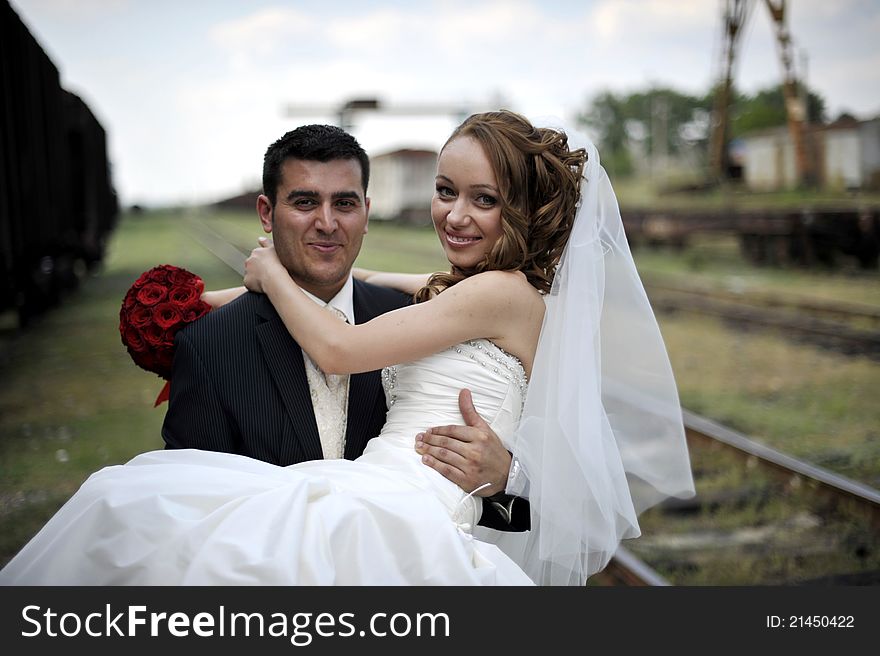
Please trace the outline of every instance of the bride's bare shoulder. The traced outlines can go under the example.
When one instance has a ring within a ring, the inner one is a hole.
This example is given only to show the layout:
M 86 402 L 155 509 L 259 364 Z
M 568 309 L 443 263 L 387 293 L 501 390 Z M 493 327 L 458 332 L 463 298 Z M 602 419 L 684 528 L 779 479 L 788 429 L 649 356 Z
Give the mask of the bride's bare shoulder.
M 494 270 L 484 272 L 468 277 L 453 288 L 460 287 L 460 291 L 488 299 L 526 305 L 543 304 L 543 295 L 529 283 L 525 275 L 518 271 L 504 271 Z

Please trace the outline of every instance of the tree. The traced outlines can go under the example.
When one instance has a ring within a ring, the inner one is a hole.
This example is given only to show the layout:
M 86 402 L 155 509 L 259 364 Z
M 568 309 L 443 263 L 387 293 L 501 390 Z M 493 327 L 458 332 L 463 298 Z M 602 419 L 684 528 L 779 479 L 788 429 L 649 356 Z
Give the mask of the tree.
M 578 116 L 578 122 L 593 128 L 597 136 L 598 145 L 601 149 L 603 165 L 612 176 L 617 175 L 624 176 L 632 174 L 632 161 L 630 156 L 628 138 L 626 130 L 626 117 L 625 101 L 610 91 L 605 91 L 595 97 L 586 112 L 582 113 Z
M 741 136 L 749 132 L 762 129 L 786 125 L 787 117 L 782 85 L 778 85 L 759 91 L 752 96 L 735 94 L 732 106 L 730 133 L 731 138 Z M 813 91 L 807 91 L 807 123 L 824 123 L 827 119 L 825 99 Z
M 656 87 L 644 92 L 630 94 L 625 101 L 626 113 L 631 121 L 639 124 L 643 135 L 647 152 L 652 153 L 662 152 L 669 155 L 678 155 L 689 147 L 705 142 L 708 135 L 708 112 L 710 107 L 705 99 L 683 94 L 670 88 Z
M 633 172 L 634 153 L 639 152 L 647 156 L 664 158 L 679 155 L 688 149 L 699 148 L 705 151 L 705 143 L 708 136 L 708 122 L 710 102 L 706 97 L 694 97 L 665 87 L 653 87 L 648 90 L 619 96 L 609 91 L 602 92 L 593 99 L 586 111 L 579 116 L 580 122 L 593 128 L 596 133 L 603 155 L 603 163 L 612 174 L 628 175 Z
M 701 97 L 685 94 L 670 88 L 654 86 L 645 90 L 627 94 L 617 94 L 606 90 L 595 96 L 586 109 L 577 117 L 580 123 L 592 128 L 602 153 L 603 164 L 611 175 L 624 176 L 633 174 L 639 162 L 661 166 L 669 159 L 688 153 L 690 166 L 700 167 L 706 161 L 714 90 Z M 782 85 L 776 85 L 749 96 L 731 89 L 731 115 L 728 138 L 735 138 L 753 130 L 786 125 L 787 121 Z M 826 119 L 825 99 L 813 91 L 807 91 L 807 114 L 809 123 L 823 123 Z

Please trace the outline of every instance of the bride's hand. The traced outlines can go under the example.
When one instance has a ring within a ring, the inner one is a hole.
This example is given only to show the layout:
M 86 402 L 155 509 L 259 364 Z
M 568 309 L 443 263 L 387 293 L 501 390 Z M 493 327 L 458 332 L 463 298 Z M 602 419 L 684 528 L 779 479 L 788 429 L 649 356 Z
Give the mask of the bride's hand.
M 280 261 L 275 250 L 273 243 L 267 237 L 258 237 L 259 247 L 254 249 L 245 262 L 245 270 L 244 283 L 248 290 L 265 294 L 265 283 L 275 277 L 287 275 L 286 269 Z

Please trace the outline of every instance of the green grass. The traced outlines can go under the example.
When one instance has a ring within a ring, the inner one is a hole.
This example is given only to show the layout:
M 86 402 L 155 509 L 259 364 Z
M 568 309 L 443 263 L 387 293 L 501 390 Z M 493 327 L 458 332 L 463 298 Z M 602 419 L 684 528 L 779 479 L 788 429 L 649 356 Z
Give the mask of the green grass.
M 727 327 L 717 320 L 685 314 L 660 316 L 660 324 L 678 384 L 682 405 L 695 412 L 709 416 L 778 449 L 876 487 L 880 487 L 880 406 L 876 401 L 880 377 L 880 365 L 865 358 L 854 358 L 790 342 L 782 336 L 760 333 L 744 333 Z

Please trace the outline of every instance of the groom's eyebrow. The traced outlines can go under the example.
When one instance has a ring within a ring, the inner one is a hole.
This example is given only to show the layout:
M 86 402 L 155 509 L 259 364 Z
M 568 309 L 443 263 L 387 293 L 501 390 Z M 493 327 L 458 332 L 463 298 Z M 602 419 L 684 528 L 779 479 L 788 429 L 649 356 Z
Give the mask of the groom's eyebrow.
M 342 199 L 350 199 L 359 201 L 361 197 L 359 193 L 355 191 L 340 191 L 332 193 L 331 198 L 335 200 Z
M 291 201 L 296 198 L 306 198 L 319 199 L 321 195 L 320 193 L 314 190 L 304 189 L 293 189 L 286 196 L 287 201 Z M 356 191 L 350 190 L 352 191 L 341 191 L 331 193 L 331 200 L 350 199 L 360 201 L 362 196 Z
M 289 201 L 301 197 L 315 198 L 319 198 L 320 195 L 317 191 L 304 189 L 292 189 L 287 195 L 285 199 Z

